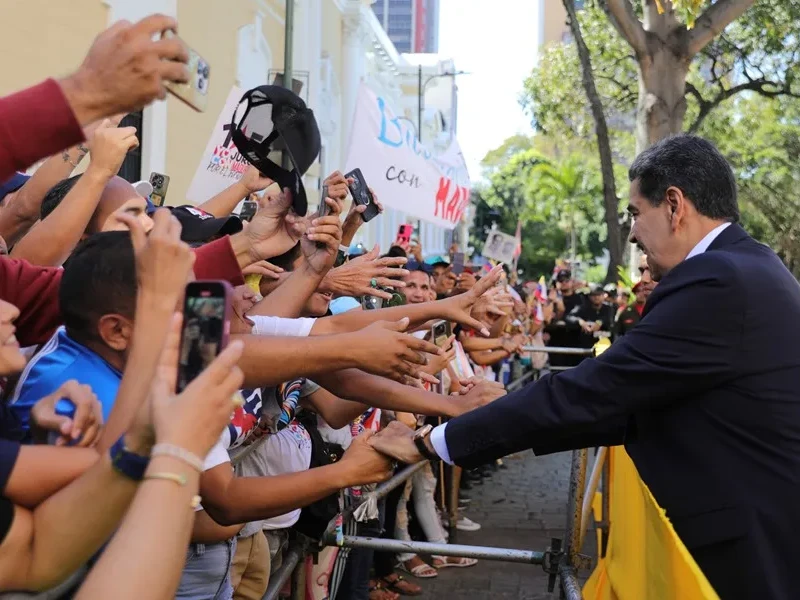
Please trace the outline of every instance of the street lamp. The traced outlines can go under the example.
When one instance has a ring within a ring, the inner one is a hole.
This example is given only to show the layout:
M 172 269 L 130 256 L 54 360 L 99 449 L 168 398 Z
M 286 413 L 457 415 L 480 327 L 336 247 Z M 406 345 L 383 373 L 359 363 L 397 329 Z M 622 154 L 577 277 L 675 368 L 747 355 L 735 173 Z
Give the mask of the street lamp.
M 423 84 L 422 75 L 422 66 L 421 63 L 418 67 L 418 110 L 417 133 L 418 141 L 422 142 L 422 117 L 424 93 L 427 86 L 432 80 L 442 77 L 453 77 L 460 75 L 470 74 L 469 72 L 458 70 L 460 71 L 442 73 L 433 75 L 427 78 Z

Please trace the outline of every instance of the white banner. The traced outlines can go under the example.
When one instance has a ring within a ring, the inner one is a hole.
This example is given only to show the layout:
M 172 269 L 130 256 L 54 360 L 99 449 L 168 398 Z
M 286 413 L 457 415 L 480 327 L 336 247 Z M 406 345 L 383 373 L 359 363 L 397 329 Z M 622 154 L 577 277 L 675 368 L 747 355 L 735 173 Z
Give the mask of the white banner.
M 417 218 L 451 229 L 458 223 L 469 202 L 470 182 L 466 166 L 458 144 L 455 140 L 445 152 L 436 156 L 415 138 L 415 132 L 404 119 L 398 119 L 382 97 L 377 96 L 362 83 L 359 94 L 344 173 L 359 167 L 369 185 L 373 188 L 383 204 Z
M 249 163 L 238 151 L 231 138 L 229 130 L 232 117 L 244 93 L 240 88 L 234 86 L 229 95 L 213 129 L 197 170 L 187 192 L 187 199 L 194 204 L 201 204 L 240 179 L 243 173 L 247 170 Z
M 514 259 L 515 250 L 517 246 L 517 240 L 514 236 L 500 232 L 501 231 L 491 230 L 488 235 L 482 252 L 482 256 L 508 264 L 512 264 Z

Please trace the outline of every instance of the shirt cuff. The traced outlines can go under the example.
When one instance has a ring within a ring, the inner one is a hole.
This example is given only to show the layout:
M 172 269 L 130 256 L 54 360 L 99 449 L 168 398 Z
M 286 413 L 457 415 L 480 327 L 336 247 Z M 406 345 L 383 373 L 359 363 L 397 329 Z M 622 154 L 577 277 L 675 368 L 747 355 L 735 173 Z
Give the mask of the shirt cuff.
M 447 446 L 445 434 L 447 423 L 434 427 L 430 435 L 430 440 L 436 454 L 444 461 L 449 464 L 453 465 Z
M 219 239 L 203 245 L 195 250 L 194 274 L 198 280 L 225 280 L 235 287 L 244 284 L 244 280 L 228 236 Z

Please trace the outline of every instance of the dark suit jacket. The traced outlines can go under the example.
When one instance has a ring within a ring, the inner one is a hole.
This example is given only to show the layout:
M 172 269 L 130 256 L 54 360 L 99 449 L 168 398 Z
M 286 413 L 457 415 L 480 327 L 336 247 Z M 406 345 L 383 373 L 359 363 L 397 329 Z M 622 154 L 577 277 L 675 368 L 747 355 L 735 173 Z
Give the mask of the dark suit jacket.
M 549 375 L 489 405 L 449 421 L 445 435 L 451 457 L 458 465 L 471 466 L 530 447 L 538 454 L 574 448 L 624 443 L 638 470 L 704 572 L 723 598 L 800 598 L 800 554 L 795 537 L 800 531 L 800 285 L 769 248 L 756 242 L 734 223 L 721 233 L 706 252 L 682 262 L 665 277 L 650 296 L 641 323 L 598 358 L 586 361 L 570 371 Z

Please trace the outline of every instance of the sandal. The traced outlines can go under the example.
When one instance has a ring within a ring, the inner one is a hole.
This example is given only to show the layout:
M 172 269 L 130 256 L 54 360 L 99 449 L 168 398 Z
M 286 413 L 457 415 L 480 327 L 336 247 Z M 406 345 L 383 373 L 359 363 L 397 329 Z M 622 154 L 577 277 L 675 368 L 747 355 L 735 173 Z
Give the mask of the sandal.
M 437 556 L 433 558 L 433 566 L 438 569 L 451 567 L 460 568 L 465 568 L 474 566 L 478 563 L 477 559 L 462 557 L 451 557 Z
M 428 578 L 433 578 L 438 576 L 438 571 L 417 557 L 403 563 L 398 563 L 397 568 L 415 577 L 423 579 Z M 413 564 L 415 560 L 420 562 Z
M 404 596 L 418 596 L 422 594 L 422 588 L 419 586 L 409 581 L 407 581 L 401 576 L 395 573 L 392 574 L 392 575 L 382 578 L 381 583 L 389 590 Z
M 399 600 L 399 595 L 382 587 L 380 582 L 374 580 L 370 580 L 369 589 L 369 600 Z

